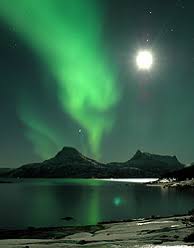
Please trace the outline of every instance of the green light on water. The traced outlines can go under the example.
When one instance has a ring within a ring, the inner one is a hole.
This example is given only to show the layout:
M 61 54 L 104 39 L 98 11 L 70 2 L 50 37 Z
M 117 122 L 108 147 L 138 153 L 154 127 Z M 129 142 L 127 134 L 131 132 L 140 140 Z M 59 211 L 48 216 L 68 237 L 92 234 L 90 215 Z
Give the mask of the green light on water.
M 121 205 L 123 201 L 122 200 L 120 197 L 115 197 L 113 200 L 114 205 L 117 206 Z

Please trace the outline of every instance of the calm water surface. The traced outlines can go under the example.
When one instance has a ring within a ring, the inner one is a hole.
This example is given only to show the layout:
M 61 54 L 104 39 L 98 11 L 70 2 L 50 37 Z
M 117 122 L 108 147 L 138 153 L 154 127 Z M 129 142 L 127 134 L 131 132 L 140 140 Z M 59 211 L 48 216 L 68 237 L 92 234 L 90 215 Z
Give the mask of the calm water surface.
M 26 179 L 21 182 L 7 183 L 0 184 L 0 228 L 22 228 L 30 226 L 51 226 L 74 225 L 79 225 L 94 224 L 100 221 L 121 220 L 131 218 L 147 217 L 153 215 L 159 215 L 163 216 L 177 214 L 183 214 L 194 208 L 194 191 L 179 191 L 176 189 L 165 189 L 158 187 L 149 187 L 139 183 L 114 180 L 75 179 Z M 73 220 L 68 221 L 62 220 L 66 217 L 73 217 Z

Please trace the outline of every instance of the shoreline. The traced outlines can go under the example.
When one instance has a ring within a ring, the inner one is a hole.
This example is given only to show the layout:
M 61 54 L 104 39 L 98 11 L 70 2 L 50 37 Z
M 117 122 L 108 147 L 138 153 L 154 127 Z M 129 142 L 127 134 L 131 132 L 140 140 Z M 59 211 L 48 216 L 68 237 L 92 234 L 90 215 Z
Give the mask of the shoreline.
M 148 186 L 157 186 L 165 188 L 175 188 L 184 189 L 182 190 L 187 189 L 194 189 L 194 179 L 190 179 L 186 180 L 178 181 L 171 179 L 172 180 L 164 179 L 159 179 L 159 180 L 152 182 L 144 183 Z
M 45 248 L 47 247 L 51 248 L 64 247 L 82 247 L 109 248 L 139 247 L 144 247 L 147 245 L 153 245 L 154 248 L 157 245 L 170 245 L 169 247 L 176 245 L 185 245 L 185 247 L 194 247 L 194 217 L 191 215 L 182 215 L 180 216 L 160 217 L 129 220 L 117 222 L 104 222 L 93 226 L 71 227 L 60 227 L 38 228 L 33 228 L 33 227 L 23 230 L 6 230 L 0 229 L 0 247 L 8 248 L 13 247 Z

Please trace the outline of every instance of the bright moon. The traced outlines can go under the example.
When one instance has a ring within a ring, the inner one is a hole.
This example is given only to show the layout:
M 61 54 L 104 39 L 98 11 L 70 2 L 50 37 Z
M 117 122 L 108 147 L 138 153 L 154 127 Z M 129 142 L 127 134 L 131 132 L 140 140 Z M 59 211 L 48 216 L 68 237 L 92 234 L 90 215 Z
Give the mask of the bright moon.
M 145 50 L 143 51 L 139 51 L 137 55 L 136 60 L 137 65 L 140 70 L 149 70 L 151 67 L 153 63 L 153 59 L 152 54 L 150 51 Z

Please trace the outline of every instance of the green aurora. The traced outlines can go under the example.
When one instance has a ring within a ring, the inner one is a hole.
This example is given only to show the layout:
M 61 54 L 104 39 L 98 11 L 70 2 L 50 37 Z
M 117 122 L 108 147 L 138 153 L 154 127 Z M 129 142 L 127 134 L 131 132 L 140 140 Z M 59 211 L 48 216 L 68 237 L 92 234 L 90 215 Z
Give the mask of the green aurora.
M 60 134 L 60 131 L 57 129 L 52 127 L 50 123 L 48 124 L 46 120 L 38 113 L 35 110 L 33 105 L 26 102 L 22 104 L 18 107 L 18 113 L 20 114 L 20 118 L 21 120 L 24 124 L 26 129 L 25 136 L 33 143 L 35 152 L 41 157 L 44 158 L 49 158 L 53 153 L 53 151 L 59 151 L 62 146 L 64 145 L 63 143 L 63 139 Z
M 96 157 L 100 157 L 100 145 L 103 135 L 107 133 L 111 128 L 114 122 L 114 118 L 113 109 L 119 99 L 119 94 L 116 82 L 117 77 L 114 66 L 111 62 L 104 44 L 103 43 L 103 12 L 96 0 L 28 0 L 13 1 L 0 0 L 0 17 L 9 25 L 14 28 L 18 36 L 23 40 L 34 50 L 56 79 L 56 85 L 54 93 L 59 100 L 62 110 L 67 113 L 83 128 L 87 131 L 89 145 L 92 152 Z M 19 118 L 23 121 L 27 128 L 27 132 L 26 136 L 30 139 L 36 149 L 40 154 L 42 158 L 52 155 L 53 152 L 49 143 L 53 143 L 57 146 L 61 146 L 60 135 L 51 130 L 44 121 L 38 119 L 36 113 L 31 113 L 32 109 L 25 109 L 18 107 Z

